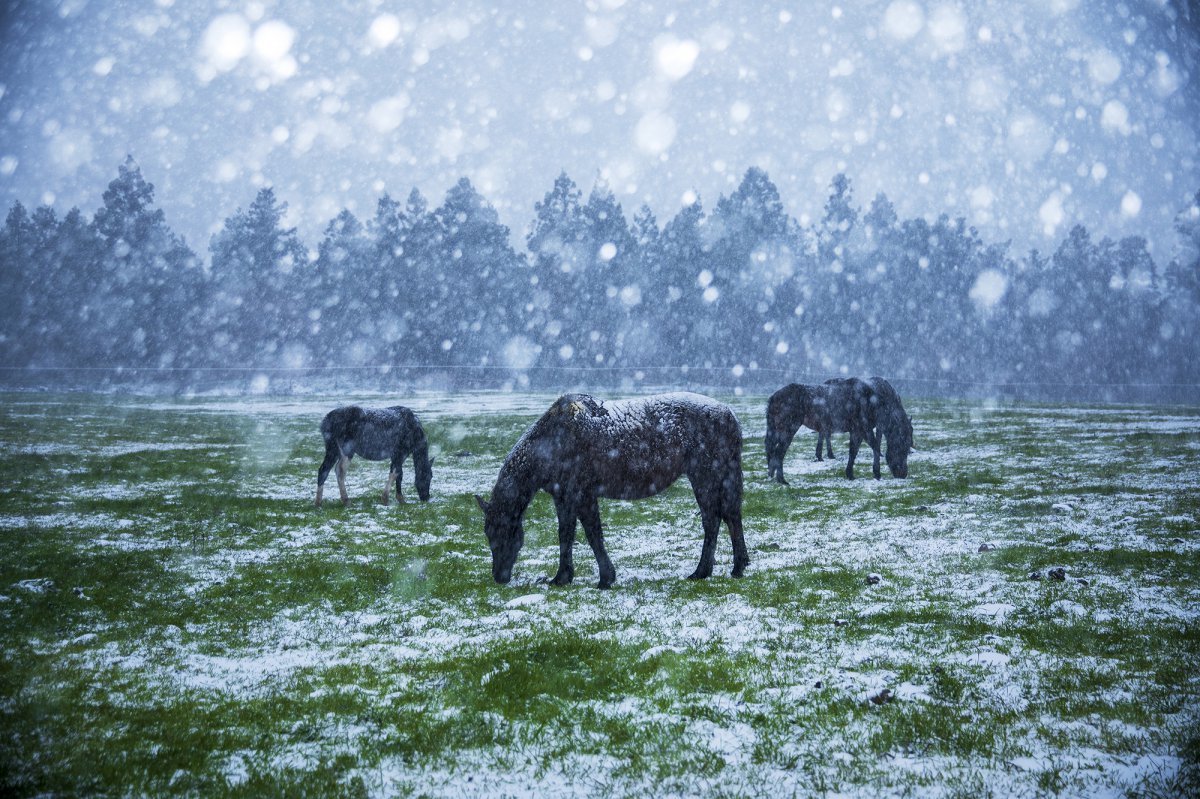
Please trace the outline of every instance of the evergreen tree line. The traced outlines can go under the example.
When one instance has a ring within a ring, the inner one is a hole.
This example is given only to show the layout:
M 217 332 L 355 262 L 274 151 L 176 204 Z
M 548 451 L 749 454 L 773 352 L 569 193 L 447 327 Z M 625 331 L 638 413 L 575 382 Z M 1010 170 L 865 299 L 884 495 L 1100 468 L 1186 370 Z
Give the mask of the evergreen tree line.
M 75 208 L 60 219 L 53 208 L 12 205 L 0 236 L 0 331 L 4 367 L 149 368 L 391 366 L 481 367 L 520 372 L 561 366 L 584 371 L 593 383 L 661 367 L 691 366 L 768 385 L 839 372 L 1000 384 L 1187 384 L 1197 382 L 1196 336 L 1200 323 L 1200 196 L 1176 218 L 1181 253 L 1162 268 L 1152 260 L 1143 237 L 1095 240 L 1083 226 L 1074 226 L 1053 253 L 1010 254 L 1008 244 L 988 244 L 961 217 L 899 219 L 888 197 L 878 194 L 865 209 L 856 205 L 849 178 L 836 175 L 821 218 L 805 226 L 786 213 L 775 186 L 762 169 L 749 168 L 737 189 L 706 211 L 698 199 L 661 225 L 645 205 L 629 221 L 612 191 L 597 185 L 587 196 L 563 173 L 536 206 L 521 253 L 492 206 L 463 178 L 433 210 L 415 188 L 402 203 L 385 194 L 365 222 L 346 210 L 329 222 L 314 253 L 283 222 L 287 205 L 266 187 L 211 239 L 207 263 L 170 229 L 135 161 L 126 159 L 91 221 Z

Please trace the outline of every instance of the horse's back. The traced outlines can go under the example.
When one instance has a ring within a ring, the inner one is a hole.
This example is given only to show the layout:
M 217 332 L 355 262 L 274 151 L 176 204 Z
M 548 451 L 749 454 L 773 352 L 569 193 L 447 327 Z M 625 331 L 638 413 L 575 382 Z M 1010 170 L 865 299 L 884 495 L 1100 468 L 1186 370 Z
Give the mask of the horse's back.
M 358 455 L 369 460 L 388 460 L 411 439 L 416 438 L 416 431 L 420 429 L 413 412 L 405 406 L 365 409 L 354 405 L 341 407 L 329 412 L 322 421 L 321 430 L 327 442 L 335 442 L 345 455 Z
M 741 432 L 737 420 L 730 407 L 699 394 L 681 392 L 600 403 L 587 395 L 563 395 L 531 431 L 524 446 L 548 459 L 556 481 L 580 481 L 593 484 L 599 495 L 614 498 L 635 499 L 653 495 L 672 485 L 683 473 L 692 473 L 704 465 L 724 460 L 740 463 Z
M 856 428 L 874 428 L 875 416 L 874 391 L 868 383 L 857 378 L 833 378 L 822 384 L 823 400 L 829 416 L 829 422 L 837 432 L 850 432 Z
M 740 451 L 741 429 L 735 414 L 729 406 L 704 395 L 688 392 L 674 392 L 663 394 L 617 401 L 605 406 L 613 422 L 601 425 L 618 436 L 631 435 L 662 439 L 662 444 L 670 448 L 683 450 L 700 446 L 710 447 L 718 442 L 735 443 Z

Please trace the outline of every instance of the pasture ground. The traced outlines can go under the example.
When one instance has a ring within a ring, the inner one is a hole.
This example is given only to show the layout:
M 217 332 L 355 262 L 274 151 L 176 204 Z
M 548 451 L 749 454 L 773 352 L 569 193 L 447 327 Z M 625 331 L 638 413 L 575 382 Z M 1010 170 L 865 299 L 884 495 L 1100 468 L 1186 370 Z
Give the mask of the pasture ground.
M 732 399 L 746 434 L 746 528 L 752 563 L 744 579 L 728 578 L 732 555 L 723 529 L 714 579 L 687 582 L 700 550 L 699 520 L 686 480 L 651 501 L 601 503 L 617 586 L 598 592 L 594 559 L 579 533 L 575 586 L 550 588 L 558 549 L 552 503 L 540 494 L 526 519 L 527 539 L 511 586 L 493 585 L 474 492 L 488 493 L 506 451 L 552 398 L 517 394 L 407 397 L 427 428 L 436 456 L 432 502 L 416 503 L 410 466 L 403 476 L 407 505 L 379 505 L 386 464 L 355 461 L 350 468 L 351 505 L 313 506 L 321 414 L 346 398 L 156 398 L 24 393 L 0 395 L 0 446 L 7 472 L 0 488 L 0 793 L 72 795 L 765 796 L 1200 796 L 1200 409 L 986 404 L 908 400 L 918 437 L 909 480 L 870 480 L 869 457 L 849 483 L 837 463 L 812 462 L 813 434 L 798 435 L 785 466 L 791 487 L 768 483 L 762 449 L 764 397 Z

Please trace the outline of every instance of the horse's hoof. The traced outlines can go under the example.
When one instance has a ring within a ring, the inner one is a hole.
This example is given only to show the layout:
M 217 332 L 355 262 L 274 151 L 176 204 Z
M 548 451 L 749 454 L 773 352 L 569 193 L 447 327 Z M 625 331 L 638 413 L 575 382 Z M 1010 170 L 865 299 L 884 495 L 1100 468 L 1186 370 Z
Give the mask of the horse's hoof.
M 551 585 L 562 587 L 571 584 L 573 580 L 573 574 L 565 574 L 561 573 L 554 575 L 556 576 L 549 581 Z M 606 587 L 602 585 L 601 587 Z
M 692 580 L 708 579 L 711 575 L 711 571 L 705 573 L 698 569 L 688 576 L 687 579 Z

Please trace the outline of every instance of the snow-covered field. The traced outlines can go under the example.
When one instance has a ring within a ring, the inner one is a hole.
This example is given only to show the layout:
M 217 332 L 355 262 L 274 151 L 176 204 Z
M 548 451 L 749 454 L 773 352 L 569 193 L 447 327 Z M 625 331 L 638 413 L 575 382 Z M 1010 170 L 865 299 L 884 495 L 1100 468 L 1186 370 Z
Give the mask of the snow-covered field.
M 701 583 L 684 580 L 700 554 L 699 518 L 686 481 L 654 500 L 601 505 L 618 584 L 600 592 L 589 548 L 577 546 L 575 585 L 551 588 L 558 552 L 553 509 L 544 495 L 531 506 L 513 584 L 495 586 L 474 493 L 488 494 L 507 448 L 552 398 L 521 393 L 360 398 L 365 403 L 410 405 L 423 420 L 436 456 L 432 502 L 418 504 L 406 469 L 406 505 L 379 505 L 386 465 L 355 461 L 350 470 L 351 505 L 313 509 L 321 414 L 346 398 L 205 398 L 188 400 L 9 394 L 0 408 L 0 447 L 11 473 L 0 493 L 1 781 L 16 793 L 286 793 L 459 796 L 626 795 L 843 796 L 1177 795 L 1200 786 L 1200 590 L 1199 411 L 1195 409 L 986 405 L 908 400 L 917 442 L 908 480 L 843 480 L 844 436 L 835 441 L 835 462 L 813 462 L 811 433 L 798 436 L 785 465 L 790 488 L 768 483 L 762 449 L 764 398 L 732 399 L 746 435 L 746 531 L 752 562 L 745 578 L 733 581 L 727 537 L 718 546 L 718 576 Z M 870 478 L 870 459 L 860 457 L 857 475 Z

